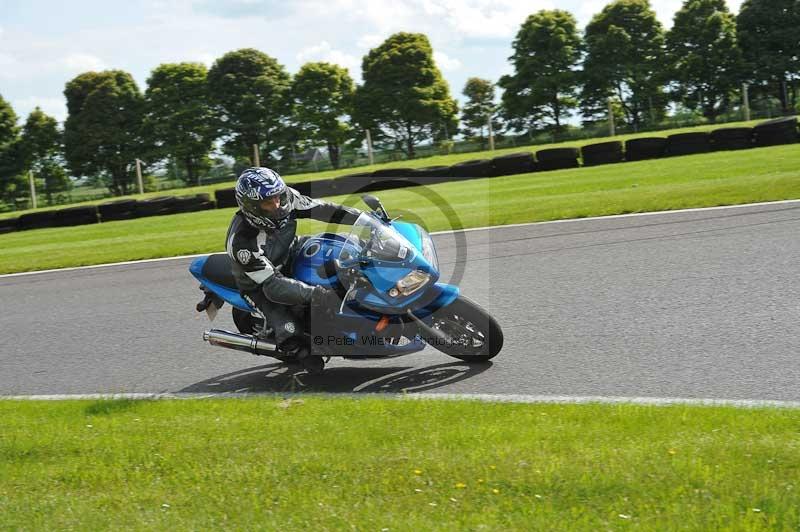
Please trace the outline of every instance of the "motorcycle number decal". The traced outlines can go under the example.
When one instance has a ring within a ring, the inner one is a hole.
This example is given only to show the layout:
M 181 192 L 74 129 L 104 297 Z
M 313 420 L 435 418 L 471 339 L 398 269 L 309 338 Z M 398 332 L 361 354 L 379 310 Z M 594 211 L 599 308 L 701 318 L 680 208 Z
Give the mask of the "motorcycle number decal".
M 405 259 L 407 254 L 408 249 L 406 247 L 402 247 L 401 245 L 398 255 L 400 259 Z
M 236 252 L 237 259 L 241 264 L 245 265 L 249 263 L 251 258 L 251 253 L 248 249 L 242 249 Z
M 296 330 L 295 325 L 293 322 L 286 322 L 284 326 L 285 330 L 289 333 L 291 334 L 295 333 Z

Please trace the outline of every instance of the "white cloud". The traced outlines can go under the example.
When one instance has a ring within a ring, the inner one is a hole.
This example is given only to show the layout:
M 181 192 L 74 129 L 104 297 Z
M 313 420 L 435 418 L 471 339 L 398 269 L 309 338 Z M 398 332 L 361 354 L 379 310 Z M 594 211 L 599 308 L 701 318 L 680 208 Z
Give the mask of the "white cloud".
M 80 53 L 74 53 L 62 58 L 61 63 L 71 72 L 101 71 L 106 68 L 105 63 L 99 58 L 90 54 Z
M 327 41 L 323 41 L 315 45 L 302 49 L 296 56 L 297 61 L 302 64 L 303 63 L 315 61 L 322 61 L 336 64 L 347 68 L 353 77 L 360 75 L 360 60 L 354 56 L 335 49 Z
M 376 47 L 384 41 L 388 35 L 386 36 L 375 34 L 367 34 L 360 37 L 356 43 L 359 48 L 366 49 L 371 49 Z
M 42 111 L 60 121 L 65 120 L 67 115 L 66 103 L 63 98 L 45 97 L 39 97 L 34 96 L 21 99 L 16 99 L 11 102 L 13 107 L 19 115 L 20 121 L 24 122 L 28 113 L 36 107 L 40 107 Z
M 554 3 L 550 0 L 533 0 L 529 2 L 521 2 L 517 0 L 439 0 L 445 8 L 444 18 L 452 28 L 466 37 L 483 38 L 510 38 L 514 36 L 521 25 L 530 14 L 543 9 L 554 9 Z
M 190 62 L 199 62 L 203 64 L 208 68 L 210 68 L 216 60 L 217 58 L 214 54 L 206 52 L 198 52 L 189 54 L 187 61 Z
M 433 56 L 435 61 L 437 65 L 441 70 L 446 72 L 453 71 L 460 69 L 462 65 L 461 61 L 455 58 L 452 58 L 443 52 L 439 51 L 434 51 Z

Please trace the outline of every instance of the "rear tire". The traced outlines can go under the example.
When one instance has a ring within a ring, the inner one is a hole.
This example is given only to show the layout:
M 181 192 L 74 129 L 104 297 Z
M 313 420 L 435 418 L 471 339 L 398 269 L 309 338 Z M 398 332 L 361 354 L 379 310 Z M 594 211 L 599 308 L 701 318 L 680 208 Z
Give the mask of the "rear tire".
M 433 345 L 440 351 L 455 358 L 469 362 L 485 362 L 496 356 L 502 348 L 504 339 L 502 330 L 496 320 L 478 305 L 462 295 L 453 303 L 434 312 L 433 316 L 432 327 L 443 332 L 455 340 L 452 344 Z

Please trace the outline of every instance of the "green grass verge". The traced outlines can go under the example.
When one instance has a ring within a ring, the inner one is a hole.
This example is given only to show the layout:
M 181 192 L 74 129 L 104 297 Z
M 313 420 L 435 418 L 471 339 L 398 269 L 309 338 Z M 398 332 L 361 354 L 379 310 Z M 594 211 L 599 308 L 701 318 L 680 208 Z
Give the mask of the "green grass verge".
M 268 398 L 169 401 L 31 402 L 0 401 L 0 530 L 221 530 L 600 530 L 632 528 L 648 530 L 794 530 L 800 526 L 800 411 L 793 409 L 743 409 L 687 406 L 583 405 L 529 405 L 309 397 L 290 401 Z
M 736 152 L 724 152 L 649 161 L 440 184 L 429 187 L 455 211 L 456 218 L 448 217 L 440 201 L 433 200 L 422 187 L 378 192 L 391 215 L 403 214 L 406 219 L 423 221 L 430 230 L 439 230 L 650 211 L 735 204 L 800 198 L 800 144 Z M 232 208 L 75 227 L 23 231 L 0 235 L 0 273 L 7 273 L 219 251 L 223 249 L 228 222 L 236 209 Z M 322 223 L 301 221 L 299 232 L 310 233 L 325 229 Z M 358 205 L 358 198 L 337 197 L 332 200 Z
M 699 131 L 708 131 L 724 127 L 732 127 L 753 126 L 763 120 L 753 120 L 755 121 L 708 125 L 660 131 L 631 134 L 591 139 L 585 139 L 556 143 L 515 147 L 492 151 L 483 151 L 435 156 L 360 167 L 311 173 L 288 175 L 285 180 L 292 183 L 298 183 L 388 168 L 418 168 L 437 165 L 449 166 L 459 162 L 478 159 L 487 159 L 515 152 L 535 152 L 542 149 L 561 147 L 578 147 L 594 143 L 615 140 L 625 141 L 633 138 L 650 137 L 666 137 L 672 134 Z M 235 184 L 231 182 L 169 190 L 126 196 L 135 199 L 145 199 L 151 197 L 170 195 L 188 195 L 200 193 L 213 193 L 216 189 L 230 188 Z M 4 213 L 0 213 L 0 219 L 15 217 L 30 212 L 104 203 L 118 198 L 106 198 L 101 200 L 92 200 L 55 207 L 47 207 Z

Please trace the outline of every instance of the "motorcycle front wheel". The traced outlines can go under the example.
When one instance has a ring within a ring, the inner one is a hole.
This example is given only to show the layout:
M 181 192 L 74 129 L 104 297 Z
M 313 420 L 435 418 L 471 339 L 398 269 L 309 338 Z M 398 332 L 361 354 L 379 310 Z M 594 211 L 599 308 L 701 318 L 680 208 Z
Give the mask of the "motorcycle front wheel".
M 462 295 L 453 303 L 434 312 L 432 318 L 431 327 L 443 333 L 449 337 L 450 341 L 434 340 L 433 346 L 442 352 L 455 358 L 469 362 L 485 362 L 496 356 L 503 347 L 503 333 L 497 321 L 481 307 Z

